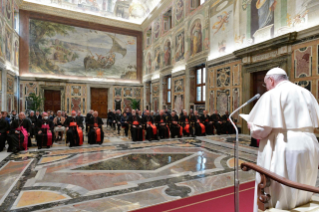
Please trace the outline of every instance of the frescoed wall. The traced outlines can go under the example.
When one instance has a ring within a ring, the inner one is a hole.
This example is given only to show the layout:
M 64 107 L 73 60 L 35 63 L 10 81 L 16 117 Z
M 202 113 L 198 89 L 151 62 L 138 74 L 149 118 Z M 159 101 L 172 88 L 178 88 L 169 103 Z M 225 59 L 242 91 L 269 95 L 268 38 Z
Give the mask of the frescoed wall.
M 132 100 L 135 100 L 139 102 L 139 107 L 142 111 L 143 109 L 143 87 L 136 87 L 118 86 L 114 86 L 113 89 L 113 101 L 114 101 L 113 105 L 113 109 L 116 110 L 118 109 L 122 111 L 126 111 L 126 109 L 132 110 L 132 105 L 131 107 Z
M 152 99 L 151 110 L 155 111 L 160 110 L 159 99 L 160 90 L 159 83 L 157 82 L 151 84 L 152 92 L 151 91 Z
M 136 79 L 137 65 L 137 56 L 136 37 L 129 36 L 118 34 L 105 32 L 77 27 L 45 21 L 30 19 L 30 52 L 29 69 L 30 73 L 45 74 L 54 74 L 68 76 L 82 76 L 104 78 Z M 39 35 L 39 31 L 44 32 Z
M 178 116 L 180 114 L 185 107 L 185 76 L 178 76 L 180 77 L 176 77 L 172 78 L 172 110 L 175 110 Z

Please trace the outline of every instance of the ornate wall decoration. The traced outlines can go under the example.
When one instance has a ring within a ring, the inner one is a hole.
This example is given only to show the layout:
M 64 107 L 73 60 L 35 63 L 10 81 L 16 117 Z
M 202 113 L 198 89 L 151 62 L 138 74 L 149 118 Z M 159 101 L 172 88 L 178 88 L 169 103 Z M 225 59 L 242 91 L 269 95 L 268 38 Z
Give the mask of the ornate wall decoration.
M 176 35 L 175 40 L 175 62 L 177 62 L 185 59 L 185 31 L 183 30 L 181 31 Z
M 13 53 L 14 54 L 13 59 L 13 65 L 16 67 L 20 66 L 19 65 L 19 38 L 18 36 L 14 36 L 14 40 Z
M 125 112 L 128 108 L 130 111 L 132 110 L 131 105 L 131 99 L 124 99 L 124 103 L 123 108 L 124 106 L 124 110 Z
M 152 110 L 156 112 L 157 111 L 159 110 L 159 98 L 157 97 L 153 97 L 152 100 Z
M 152 73 L 152 58 L 151 53 L 148 53 L 146 57 L 146 62 L 145 60 L 146 68 L 146 73 L 144 74 L 148 74 Z
M 235 64 L 233 67 L 232 76 L 233 82 L 233 86 L 237 86 L 240 85 L 240 73 L 239 64 Z
M 11 0 L 2 0 L 2 13 L 5 18 L 6 21 L 12 28 L 13 24 L 13 20 L 14 8 L 13 1 Z
M 122 95 L 122 87 L 115 87 L 114 90 L 114 97 L 121 97 Z
M 12 34 L 11 30 L 7 27 L 6 26 L 5 35 L 5 53 L 6 57 L 5 57 L 7 61 L 12 62 Z
M 215 108 L 214 102 L 215 104 L 214 97 L 214 91 L 210 91 L 209 98 L 209 112 L 208 110 L 209 114 L 213 114 L 215 110 L 214 106 Z
M 173 98 L 174 104 L 174 109 L 178 115 L 181 113 L 184 108 L 184 95 L 182 94 L 176 94 L 178 95 L 174 95 L 174 100 Z
M 207 69 L 208 73 L 209 81 L 209 88 L 214 88 L 215 80 L 215 73 L 214 69 L 210 67 L 210 68 Z
M 233 89 L 232 98 L 232 111 L 233 111 L 239 107 L 240 105 L 240 90 L 239 88 L 235 88 Z M 238 119 L 239 118 L 239 114 L 237 111 L 237 113 L 233 115 L 234 119 Z
M 202 35 L 203 33 L 201 21 L 201 19 L 196 19 L 192 24 L 192 26 L 190 26 L 190 52 L 191 56 L 195 56 L 194 55 L 201 52 L 202 50 L 202 46 L 203 42 L 202 41 L 203 35 Z
M 72 26 L 64 24 L 58 24 L 53 22 L 34 19 L 30 19 L 29 44 L 30 51 L 29 62 L 29 72 L 33 73 L 52 74 L 56 74 L 68 76 L 110 78 L 131 79 L 137 79 L 137 69 L 131 67 L 137 67 L 137 37 L 120 34 L 111 33 L 102 31 Z M 38 34 L 39 30 L 44 33 Z M 46 43 L 44 46 L 43 41 Z
M 123 96 L 126 97 L 133 97 L 133 89 L 129 87 L 125 87 L 124 89 L 124 93 Z
M 156 47 L 158 48 L 155 48 L 154 53 L 154 67 L 155 71 L 157 71 L 161 69 L 162 65 L 162 52 L 160 47 Z
M 230 67 L 224 67 L 226 68 L 218 69 L 217 72 L 217 87 L 225 87 L 230 85 Z
M 134 97 L 140 98 L 141 96 L 141 88 L 134 88 Z
M 311 76 L 312 64 L 312 47 L 307 47 L 303 48 L 297 49 L 294 51 L 294 62 L 295 78 L 298 78 L 307 77 Z
M 217 98 L 216 100 L 218 113 L 221 115 L 225 114 L 226 111 L 230 111 L 230 90 L 228 89 L 224 89 L 226 90 L 218 90 L 217 93 Z
M 174 93 L 179 93 L 184 91 L 184 78 L 180 78 L 182 79 L 174 80 L 174 88 L 173 86 L 174 90 Z
M 71 110 L 75 110 L 76 111 L 81 110 L 81 98 L 75 97 L 74 96 L 71 100 Z
M 0 58 L 4 58 L 5 56 L 4 41 L 5 43 L 5 24 L 2 19 L 0 15 Z
M 175 18 L 175 26 L 182 22 L 184 19 L 184 14 L 185 4 L 184 0 L 175 0 L 174 10 Z
M 164 66 L 170 66 L 171 64 L 171 57 L 172 51 L 171 47 L 172 45 L 170 40 L 166 40 L 165 44 L 164 45 Z
M 14 81 L 14 77 L 8 74 L 7 75 L 7 94 L 14 94 L 14 83 L 15 85 Z
M 121 110 L 122 108 L 121 109 L 122 99 L 115 99 L 114 101 L 115 105 L 115 107 L 114 105 L 115 110 Z
M 82 96 L 82 86 L 71 86 L 71 96 Z
M 294 83 L 310 91 L 311 93 L 311 83 L 313 82 L 309 81 L 299 81 Z
M 152 84 L 152 96 L 154 97 L 159 95 L 159 83 L 156 83 Z
M 154 40 L 157 40 L 159 38 L 161 30 L 160 18 L 157 18 L 155 21 L 153 26 Z
M 26 83 L 25 88 L 25 96 L 29 96 L 31 92 L 32 93 L 37 94 L 38 92 L 37 93 L 38 89 L 38 84 L 33 82 L 28 82 L 30 83 Z

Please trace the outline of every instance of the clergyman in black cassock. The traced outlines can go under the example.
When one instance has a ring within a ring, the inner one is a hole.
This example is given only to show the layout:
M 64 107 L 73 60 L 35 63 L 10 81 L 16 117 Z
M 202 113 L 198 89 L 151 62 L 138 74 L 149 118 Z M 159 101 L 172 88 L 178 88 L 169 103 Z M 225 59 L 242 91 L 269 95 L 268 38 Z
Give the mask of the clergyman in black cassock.
M 27 150 L 28 137 L 30 134 L 31 127 L 31 123 L 29 120 L 25 119 L 25 115 L 22 111 L 19 115 L 18 119 L 15 119 L 11 124 L 10 128 L 10 132 L 7 138 L 9 146 L 8 151 L 9 152 L 13 151 L 12 152 L 16 153 L 22 150 Z
M 52 146 L 53 140 L 54 123 L 49 119 L 48 114 L 44 112 L 43 115 L 43 119 L 39 120 L 38 121 L 36 127 L 37 134 L 36 137 L 38 149 L 42 149 L 42 147 L 46 147 L 49 148 Z
M 202 122 L 201 124 L 201 120 L 199 115 L 197 111 L 195 110 L 194 114 L 195 122 L 195 132 L 196 136 L 204 136 L 206 135 L 206 131 L 205 126 Z
M 88 135 L 89 131 L 89 127 L 90 129 L 89 122 L 91 117 L 93 117 L 93 110 L 90 110 L 89 113 L 88 112 L 85 118 L 86 128 L 86 132 Z
M 213 135 L 214 133 L 214 129 L 213 122 L 214 121 L 210 120 L 210 116 L 208 115 L 206 109 L 205 111 L 204 109 L 203 114 L 200 119 L 201 119 L 201 124 L 202 122 L 205 126 L 206 134 L 209 135 Z
M 99 117 L 98 116 L 98 112 L 96 111 L 93 112 L 93 118 L 92 116 L 89 122 L 90 130 L 88 137 L 89 141 L 88 139 L 89 144 L 99 144 L 101 145 L 103 143 L 104 139 L 103 124 L 104 124 L 101 118 Z
M 7 132 L 9 129 L 9 125 L 7 121 L 6 119 L 5 121 L 5 117 L 2 117 L 2 113 L 0 113 L 0 152 L 3 151 L 4 146 L 5 148 L 5 143 L 7 139 Z
M 171 126 L 170 127 L 171 134 L 171 138 L 175 138 L 175 136 L 178 136 L 180 139 L 182 136 L 183 130 L 182 126 L 179 125 L 179 119 L 177 115 L 175 114 L 177 113 L 173 111 L 171 114 L 171 116 L 169 118 Z
M 129 123 L 131 124 L 131 132 L 132 140 L 135 141 L 143 141 L 143 132 L 142 122 L 141 118 L 137 115 L 135 110 L 132 110 L 132 114 L 129 119 Z
M 181 115 L 180 120 L 180 122 L 183 128 L 183 135 L 186 136 L 192 136 L 192 137 L 194 136 L 193 131 L 193 127 L 191 125 L 190 118 L 187 114 L 187 111 L 183 111 L 183 115 Z
M 214 121 L 214 125 L 217 131 L 217 133 L 218 135 L 223 134 L 225 133 L 224 126 L 222 122 L 221 116 L 219 115 L 217 110 L 215 110 L 215 113 L 211 115 L 212 120 Z
M 152 141 L 150 140 L 155 139 L 159 140 L 157 133 L 157 128 L 154 123 L 153 117 L 151 116 L 150 115 L 148 110 L 147 109 L 143 118 L 143 123 L 145 124 L 146 138 L 147 140 Z
M 66 132 L 67 137 L 66 138 L 66 142 L 69 143 L 70 143 L 70 147 L 77 146 L 79 146 L 83 144 L 83 133 L 82 129 L 78 126 L 76 118 L 76 112 L 74 111 L 72 111 L 72 116 L 67 118 L 65 122 Z
M 159 135 L 161 139 L 165 138 L 169 138 L 169 134 L 170 134 L 169 130 L 166 115 L 165 117 L 164 112 L 165 111 L 161 110 L 159 115 L 157 116 L 156 121 L 156 122 L 158 126 L 159 131 Z
M 229 116 L 229 114 L 227 110 L 224 115 L 221 117 L 224 127 L 224 128 L 226 132 L 226 134 L 234 134 L 235 132 L 235 130 L 233 126 L 230 121 Z

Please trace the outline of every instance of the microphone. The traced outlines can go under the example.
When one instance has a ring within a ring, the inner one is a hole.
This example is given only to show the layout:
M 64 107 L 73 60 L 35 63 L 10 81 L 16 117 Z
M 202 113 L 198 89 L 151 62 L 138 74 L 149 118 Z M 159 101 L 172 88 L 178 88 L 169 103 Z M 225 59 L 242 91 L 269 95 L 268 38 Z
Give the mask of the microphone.
M 247 105 L 248 104 L 249 104 L 254 101 L 260 98 L 260 94 L 259 93 L 257 94 L 246 102 L 246 103 L 243 104 L 243 107 Z
M 239 151 L 238 153 L 239 145 L 238 129 L 237 127 L 233 121 L 231 117 L 242 108 L 249 104 L 250 103 L 260 98 L 260 94 L 256 94 L 255 96 L 250 99 L 246 102 L 231 113 L 229 117 L 231 123 L 234 127 L 236 132 L 236 141 L 234 150 L 235 164 L 235 177 L 234 175 L 235 196 L 234 201 L 235 199 L 235 212 L 239 212 L 239 187 L 240 183 L 239 178 Z

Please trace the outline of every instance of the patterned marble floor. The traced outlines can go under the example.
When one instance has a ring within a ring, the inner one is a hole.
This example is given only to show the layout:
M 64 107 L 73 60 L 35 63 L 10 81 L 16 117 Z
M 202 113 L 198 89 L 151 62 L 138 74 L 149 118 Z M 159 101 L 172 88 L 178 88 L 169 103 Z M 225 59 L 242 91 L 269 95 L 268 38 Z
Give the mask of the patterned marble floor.
M 163 140 L 151 142 L 131 142 L 127 138 L 110 133 L 105 135 L 107 141 L 102 145 L 96 145 L 90 146 L 86 144 L 81 147 L 69 148 L 64 144 L 56 145 L 52 148 L 39 150 L 33 149 L 16 155 L 0 153 L 0 211 L 49 211 L 53 212 L 88 211 L 127 211 L 182 198 L 226 187 L 233 185 L 234 170 L 233 147 L 234 136 L 227 135 Z M 245 161 L 256 162 L 257 149 L 249 146 L 250 136 L 240 135 L 240 162 Z M 255 173 L 251 172 L 240 172 L 240 182 L 253 181 Z

